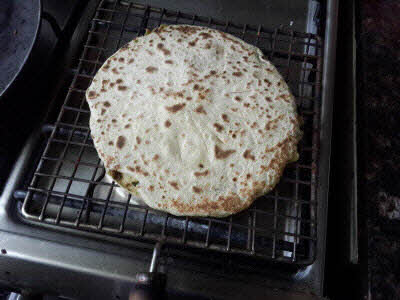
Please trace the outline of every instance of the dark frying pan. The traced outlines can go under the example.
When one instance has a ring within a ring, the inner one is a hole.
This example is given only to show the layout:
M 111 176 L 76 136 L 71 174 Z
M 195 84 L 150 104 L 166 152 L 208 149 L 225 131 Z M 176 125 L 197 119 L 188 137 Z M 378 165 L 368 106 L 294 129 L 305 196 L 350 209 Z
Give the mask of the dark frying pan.
M 0 17 L 0 97 L 8 90 L 21 72 L 29 57 L 36 40 L 40 28 L 41 12 L 41 0 L 1 0 Z

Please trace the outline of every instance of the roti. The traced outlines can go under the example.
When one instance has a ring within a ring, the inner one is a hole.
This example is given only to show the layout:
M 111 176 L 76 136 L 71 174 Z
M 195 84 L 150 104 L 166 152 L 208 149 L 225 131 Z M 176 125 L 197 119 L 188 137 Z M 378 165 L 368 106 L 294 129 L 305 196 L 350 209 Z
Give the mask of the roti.
M 278 182 L 287 163 L 298 160 L 297 144 L 302 135 L 294 98 L 279 72 L 263 55 L 259 49 L 229 34 L 217 30 L 196 26 L 173 25 L 159 27 L 146 35 L 135 39 L 120 49 L 106 61 L 97 73 L 85 95 L 91 111 L 90 128 L 95 147 L 107 170 L 114 180 L 131 193 L 139 195 L 148 206 L 180 216 L 205 216 L 224 217 L 246 209 L 258 197 L 272 190 Z

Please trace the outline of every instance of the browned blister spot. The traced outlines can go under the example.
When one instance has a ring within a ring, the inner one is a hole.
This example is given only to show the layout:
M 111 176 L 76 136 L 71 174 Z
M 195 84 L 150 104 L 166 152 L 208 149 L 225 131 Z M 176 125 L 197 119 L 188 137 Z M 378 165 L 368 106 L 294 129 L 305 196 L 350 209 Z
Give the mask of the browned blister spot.
M 224 128 L 223 126 L 217 123 L 215 123 L 212 125 L 216 128 L 217 132 L 221 132 Z
M 199 40 L 197 37 L 196 39 L 188 43 L 189 46 L 194 47 L 198 41 Z
M 224 150 L 219 147 L 220 146 L 215 145 L 214 149 L 215 157 L 218 159 L 224 159 L 228 157 L 232 154 L 236 152 L 236 150 Z
M 126 142 L 126 137 L 124 136 L 118 136 L 116 144 L 117 148 L 121 149 L 125 146 Z
M 173 61 L 171 60 L 166 60 L 165 63 L 168 64 L 173 64 Z
M 222 114 L 221 116 L 224 122 L 230 123 L 229 122 L 229 118 L 226 114 Z
M 239 96 L 235 96 L 234 99 L 235 100 L 239 102 L 243 99 Z
M 146 72 L 150 73 L 154 73 L 159 70 L 158 69 L 158 68 L 153 66 L 150 66 L 145 69 L 146 71 Z
M 209 174 L 209 170 L 206 170 L 202 172 L 194 172 L 194 175 L 197 177 L 207 176 Z
M 211 70 L 208 75 L 204 76 L 204 79 L 208 79 L 213 76 L 218 77 L 216 78 L 220 77 L 216 75 L 216 71 L 215 70 Z M 211 89 L 207 89 L 206 92 L 210 90 Z
M 245 159 L 249 159 L 254 161 L 255 160 L 255 156 L 251 154 L 251 149 L 250 151 L 249 149 L 245 151 L 243 155 L 243 156 Z
M 238 71 L 240 72 L 233 72 L 232 75 L 236 77 L 241 77 L 242 76 L 242 72 Z
M 123 91 L 127 90 L 127 86 L 125 86 L 119 85 L 118 88 L 118 90 Z
M 119 172 L 114 170 L 110 170 L 109 172 L 112 178 L 117 181 L 121 180 L 123 176 L 122 177 L 122 173 Z
M 153 158 L 154 161 L 157 161 L 159 159 L 159 155 L 157 154 L 155 154 Z
M 141 138 L 137 136 L 136 139 L 137 144 L 140 144 L 141 142 Z
M 290 95 L 286 94 L 282 94 L 280 95 L 275 99 L 280 100 L 282 100 L 288 103 L 290 103 Z
M 176 30 L 177 30 L 185 34 L 194 34 L 198 31 L 202 29 L 199 29 L 199 28 L 187 25 L 183 25 L 179 26 Z
M 152 185 L 150 185 L 148 189 L 151 193 L 152 192 L 154 191 L 154 186 Z
M 110 107 L 111 106 L 110 102 L 106 101 L 102 104 L 106 107 Z
M 101 111 L 101 115 L 104 115 L 106 111 L 106 109 L 102 108 Z
M 173 181 L 169 181 L 168 183 L 176 190 L 179 190 L 179 187 L 177 182 Z
M 110 70 L 115 74 L 120 74 L 116 68 L 115 67 Z
M 253 123 L 250 127 L 253 129 L 259 126 L 258 125 L 256 122 L 253 122 Z
M 272 148 L 266 147 L 265 149 L 265 153 L 269 153 L 275 151 L 276 147 L 270 147 Z
M 220 207 L 226 211 L 233 212 L 239 211 L 240 210 L 242 206 L 240 201 L 240 197 L 238 195 L 234 194 L 233 195 L 225 196 L 226 197 L 220 196 L 218 199 L 220 206 Z
M 207 39 L 212 37 L 211 34 L 204 32 L 200 33 L 199 36 L 201 36 L 203 39 Z
M 194 186 L 192 187 L 193 191 L 193 192 L 198 193 L 202 193 L 202 189 L 198 187 Z
M 158 43 L 157 45 L 157 49 L 158 49 L 164 53 L 164 55 L 168 56 L 169 55 L 172 53 L 167 49 L 165 48 L 163 43 Z
M 89 91 L 88 96 L 89 99 L 94 99 L 98 97 L 96 96 L 98 96 L 96 92 L 93 91 Z
M 276 118 L 267 122 L 265 126 L 265 130 L 267 131 L 271 129 L 275 129 L 277 128 L 277 124 L 279 121 L 280 120 L 285 116 L 281 115 Z
M 166 120 L 164 124 L 165 126 L 165 127 L 169 128 L 171 126 L 171 122 L 168 120 Z
M 195 110 L 195 112 L 201 114 L 199 113 L 207 114 L 202 105 L 198 106 Z
M 264 79 L 264 82 L 268 85 L 266 86 L 270 87 L 272 83 L 267 79 Z
M 165 107 L 167 111 L 174 113 L 175 113 L 183 109 L 186 105 L 186 103 L 178 103 L 180 104 L 176 104 L 172 106 L 169 106 Z

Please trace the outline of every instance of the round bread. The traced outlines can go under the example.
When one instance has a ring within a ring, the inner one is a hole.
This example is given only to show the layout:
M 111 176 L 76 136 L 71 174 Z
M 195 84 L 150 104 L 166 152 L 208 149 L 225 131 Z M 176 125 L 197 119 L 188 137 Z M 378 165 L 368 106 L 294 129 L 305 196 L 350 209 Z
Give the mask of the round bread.
M 150 207 L 177 215 L 223 217 L 244 210 L 259 196 L 272 190 L 278 182 L 287 163 L 298 159 L 297 144 L 302 135 L 294 98 L 284 80 L 274 66 L 265 58 L 260 50 L 231 35 L 212 29 L 195 26 L 174 25 L 161 27 L 144 36 L 135 39 L 123 47 L 107 60 L 96 75 L 86 93 L 91 112 L 90 127 L 95 146 L 108 172 L 114 180 L 131 193 L 138 194 Z

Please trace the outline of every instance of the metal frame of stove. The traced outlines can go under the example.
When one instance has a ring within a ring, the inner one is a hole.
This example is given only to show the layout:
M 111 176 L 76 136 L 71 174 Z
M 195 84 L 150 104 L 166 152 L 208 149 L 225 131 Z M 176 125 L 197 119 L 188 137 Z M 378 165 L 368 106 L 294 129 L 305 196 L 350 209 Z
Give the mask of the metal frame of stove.
M 125 240 L 115 245 L 115 237 L 98 235 L 104 242 L 100 243 L 92 238 L 96 233 L 83 233 L 77 236 L 75 231 L 65 227 L 64 231 L 71 233 L 67 239 L 65 234 L 24 224 L 17 212 L 20 202 L 14 201 L 13 193 L 22 182 L 24 171 L 30 162 L 31 154 L 37 145 L 41 133 L 38 129 L 30 138 L 22 152 L 5 187 L 0 203 L 0 248 L 4 249 L 0 261 L 0 283 L 17 288 L 52 294 L 59 294 L 70 297 L 91 298 L 98 296 L 105 296 L 119 299 L 125 297 L 134 283 L 136 273 L 143 271 L 143 260 L 150 262 L 152 244 L 129 240 Z M 286 265 L 269 265 L 270 269 L 275 271 L 275 279 L 261 277 L 260 274 L 238 273 L 233 276 L 215 268 L 210 272 L 204 272 L 204 260 L 195 253 L 191 253 L 192 257 L 188 260 L 182 257 L 182 250 L 170 248 L 167 257 L 168 275 L 174 289 L 183 292 L 204 294 L 217 297 L 243 297 L 247 290 L 250 298 L 255 295 L 280 299 L 285 295 L 295 296 L 299 299 L 310 299 L 322 295 L 325 253 L 321 251 L 316 252 L 316 260 L 313 264 L 302 269 L 291 270 L 292 278 L 287 280 L 277 279 L 281 275 L 287 274 Z M 337 1 L 327 1 L 326 22 L 322 98 L 325 103 L 321 113 L 322 122 L 321 127 L 321 157 L 320 170 L 324 170 L 319 181 L 318 196 L 322 199 L 321 203 L 327 203 L 328 184 L 332 109 L 333 77 L 335 58 L 336 26 L 337 18 Z M 318 209 L 318 249 L 325 249 L 327 205 Z M 206 257 L 212 266 L 218 266 L 218 261 L 223 260 L 222 268 L 227 267 L 234 261 L 230 256 Z M 82 40 L 91 17 L 80 22 L 72 40 Z M 76 57 L 77 48 L 71 47 L 65 57 Z M 87 8 L 94 12 L 97 1 L 92 1 Z M 200 259 L 200 269 L 195 260 Z M 218 280 L 222 276 L 228 280 Z M 118 264 L 118 272 L 114 271 Z M 84 16 L 93 15 L 89 13 Z

